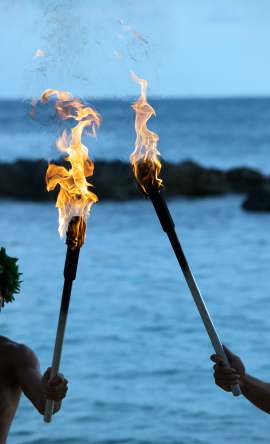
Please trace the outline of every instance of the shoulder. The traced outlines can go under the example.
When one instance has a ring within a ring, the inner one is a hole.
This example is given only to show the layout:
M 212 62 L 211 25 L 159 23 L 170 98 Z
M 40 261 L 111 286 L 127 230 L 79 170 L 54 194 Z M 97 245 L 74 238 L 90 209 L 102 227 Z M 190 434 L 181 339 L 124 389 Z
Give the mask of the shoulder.
M 39 362 L 37 357 L 33 351 L 27 345 L 23 344 L 17 343 L 10 341 L 9 348 L 8 346 L 9 350 L 10 359 L 14 367 L 21 368 L 32 368 L 36 369 L 39 368 Z

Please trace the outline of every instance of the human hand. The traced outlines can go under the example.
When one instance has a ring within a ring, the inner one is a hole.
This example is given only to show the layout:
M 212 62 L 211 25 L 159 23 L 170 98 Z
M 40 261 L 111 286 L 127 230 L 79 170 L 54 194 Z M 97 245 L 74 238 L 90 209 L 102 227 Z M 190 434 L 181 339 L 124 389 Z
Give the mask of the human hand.
M 48 368 L 44 374 L 42 380 L 44 385 L 45 395 L 47 399 L 52 400 L 56 402 L 61 402 L 63 398 L 65 398 L 68 388 L 68 382 L 65 378 L 63 374 L 60 373 L 54 377 L 55 378 L 50 379 L 51 372 L 51 368 Z
M 225 363 L 223 359 L 220 355 L 214 354 L 211 356 L 211 360 L 216 364 L 213 366 L 214 370 L 214 375 L 215 383 L 225 391 L 231 391 L 231 386 L 237 384 L 241 385 L 241 381 L 245 373 L 245 367 L 243 363 L 239 357 L 233 353 L 225 346 L 223 346 L 225 352 L 229 361 L 230 367 L 226 367 Z

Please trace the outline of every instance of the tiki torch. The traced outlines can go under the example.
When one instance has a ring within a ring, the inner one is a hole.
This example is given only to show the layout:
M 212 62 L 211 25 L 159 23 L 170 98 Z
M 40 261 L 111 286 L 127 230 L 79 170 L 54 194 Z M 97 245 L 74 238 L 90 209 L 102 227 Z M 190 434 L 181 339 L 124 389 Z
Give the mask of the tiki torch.
M 211 342 L 216 353 L 222 357 L 227 367 L 230 367 L 230 364 L 202 296 L 194 278 L 175 230 L 175 226 L 172 217 L 165 201 L 160 191 L 164 187 L 162 179 L 159 176 L 161 169 L 161 163 L 159 159 L 159 152 L 157 149 L 158 135 L 147 128 L 147 123 L 151 116 L 155 115 L 155 111 L 147 101 L 146 93 L 147 87 L 147 81 L 138 77 L 133 73 L 133 78 L 141 85 L 141 93 L 140 97 L 132 106 L 135 112 L 135 122 L 136 138 L 135 149 L 130 157 L 135 177 L 140 188 L 144 195 L 151 200 L 162 227 L 168 237 L 187 284 L 191 293 Z M 239 385 L 234 385 L 230 388 L 234 396 L 239 396 L 241 392 Z
M 88 188 L 92 185 L 85 179 L 93 175 L 94 165 L 88 156 L 88 151 L 81 141 L 81 137 L 86 127 L 94 136 L 96 127 L 100 126 L 100 115 L 92 108 L 84 105 L 82 101 L 74 97 L 68 92 L 49 89 L 41 95 L 41 103 L 47 103 L 52 95 L 56 97 L 54 106 L 58 115 L 63 119 L 75 120 L 76 124 L 69 132 L 65 130 L 56 142 L 57 147 L 68 155 L 65 159 L 70 165 L 71 169 L 50 163 L 46 173 L 47 190 L 51 191 L 58 185 L 60 189 L 57 199 L 56 206 L 59 212 L 59 232 L 61 237 L 66 236 L 67 250 L 64 269 L 64 283 L 52 362 L 51 379 L 56 376 L 59 371 L 66 327 L 73 281 L 75 280 L 79 257 L 80 249 L 84 243 L 86 231 L 86 220 L 91 208 L 92 204 L 98 201 L 97 196 Z M 50 422 L 53 414 L 54 404 L 53 400 L 47 400 L 45 405 L 44 422 Z

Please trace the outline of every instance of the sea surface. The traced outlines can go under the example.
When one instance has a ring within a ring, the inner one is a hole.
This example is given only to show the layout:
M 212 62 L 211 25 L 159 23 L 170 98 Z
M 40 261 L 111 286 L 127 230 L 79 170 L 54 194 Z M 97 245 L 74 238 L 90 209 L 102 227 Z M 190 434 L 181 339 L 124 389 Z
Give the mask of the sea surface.
M 158 133 L 160 137 L 159 147 L 162 157 L 167 160 L 175 162 L 187 159 L 192 159 L 204 165 L 226 168 L 242 165 L 246 165 L 270 173 L 270 164 L 266 161 L 269 157 L 270 135 L 270 98 L 252 99 L 200 99 L 186 100 L 182 99 L 160 100 L 149 100 L 156 111 L 156 116 L 149 121 L 149 127 Z M 35 109 L 34 118 L 29 117 L 32 109 L 29 101 L 0 101 L 0 161 L 11 161 L 17 158 L 41 158 L 50 159 L 58 157 L 54 142 L 64 127 L 56 118 L 53 106 L 38 105 Z M 120 101 L 114 100 L 106 100 L 90 101 L 101 115 L 102 119 L 101 127 L 97 131 L 97 138 L 88 137 L 83 140 L 89 148 L 91 158 L 96 159 L 120 159 L 128 161 L 129 156 L 134 146 L 135 137 L 134 124 L 134 111 L 130 108 L 134 99 Z
M 167 240 L 148 201 L 139 200 L 131 203 L 101 203 L 95 206 L 89 221 L 87 241 L 82 249 L 77 277 L 73 290 L 61 370 L 70 381 L 70 388 L 61 412 L 56 415 L 50 425 L 44 424 L 27 399 L 22 400 L 12 428 L 9 442 L 13 444 L 113 444 L 182 444 L 269 443 L 269 416 L 254 407 L 244 398 L 236 398 L 214 386 L 210 356 L 212 349 L 191 297 Z M 243 359 L 248 372 L 265 380 L 270 380 L 270 349 L 269 286 L 270 246 L 269 233 L 270 215 L 245 214 L 240 208 L 240 197 L 227 197 L 197 200 L 170 200 L 170 206 L 182 244 L 222 340 Z M 22 291 L 14 303 L 1 312 L 1 333 L 32 347 L 39 357 L 43 371 L 50 364 L 60 301 L 65 245 L 57 236 L 56 211 L 51 204 L 38 204 L 1 201 L 0 239 L 11 255 L 17 256 L 23 276 Z
M 9 444 L 228 444 L 269 444 L 269 416 L 256 408 L 243 397 L 236 398 L 214 386 L 212 365 L 208 357 L 213 353 L 211 345 L 165 234 L 162 230 L 150 202 L 139 197 L 131 202 L 100 202 L 94 206 L 88 223 L 87 240 L 81 252 L 77 277 L 73 289 L 61 370 L 69 380 L 69 391 L 61 411 L 55 415 L 51 424 L 45 424 L 28 400 L 23 397 L 11 430 Z M 199 199 L 172 199 L 169 204 L 184 250 L 222 341 L 241 357 L 249 373 L 270 383 L 270 285 L 269 280 L 270 258 L 270 214 L 245 213 L 241 208 L 242 195 Z M 18 257 L 23 280 L 21 294 L 0 313 L 0 333 L 30 346 L 39 356 L 42 372 L 50 365 L 57 323 L 63 279 L 63 268 L 66 248 L 57 231 L 57 212 L 52 203 L 37 203 L 13 201 L 1 199 L 0 244 L 6 247 L 9 254 Z M 158 116 L 152 128 L 160 133 L 160 148 L 164 158 L 174 161 L 190 158 L 204 164 L 222 167 L 248 165 L 267 172 L 270 167 L 270 100 L 240 100 L 154 101 Z M 38 158 L 55 157 L 54 138 L 59 128 L 52 114 L 50 123 L 47 116 L 41 123 L 27 118 L 28 103 L 9 102 L 0 104 L 0 160 L 11 161 L 19 157 Z M 102 114 L 104 123 L 97 140 L 90 139 L 94 158 L 127 159 L 134 141 L 132 114 L 128 102 L 100 102 L 95 104 Z

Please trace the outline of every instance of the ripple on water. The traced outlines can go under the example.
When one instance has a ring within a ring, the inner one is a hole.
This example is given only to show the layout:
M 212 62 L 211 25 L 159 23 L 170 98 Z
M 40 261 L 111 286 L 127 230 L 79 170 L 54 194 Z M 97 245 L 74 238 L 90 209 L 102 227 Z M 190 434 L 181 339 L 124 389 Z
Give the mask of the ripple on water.
M 229 441 L 240 444 L 268 443 L 269 428 L 266 415 L 254 408 L 244 398 L 236 399 L 214 387 L 210 357 L 212 350 L 193 302 L 168 243 L 148 202 L 143 200 L 130 203 L 102 203 L 94 209 L 88 224 L 88 238 L 81 252 L 78 274 L 73 291 L 61 369 L 70 381 L 70 388 L 62 410 L 47 428 L 27 400 L 23 399 L 11 431 L 10 441 L 14 444 L 107 444 L 111 443 L 152 444 L 224 444 Z M 175 199 L 169 202 L 187 256 L 222 340 L 243 358 L 249 371 L 260 377 L 269 378 L 269 361 L 265 346 L 270 342 L 269 293 L 269 279 L 270 249 L 262 246 L 263 232 L 268 234 L 270 217 L 251 216 L 240 210 L 240 197 L 227 197 L 198 200 Z M 52 205 L 1 201 L 1 208 L 0 233 L 6 233 L 1 242 L 12 255 L 19 256 L 23 277 L 23 288 L 15 303 L 1 312 L 1 333 L 30 346 L 37 352 L 43 369 L 50 364 L 60 299 L 65 246 L 57 237 L 57 215 Z M 115 214 L 125 230 L 118 230 L 116 221 L 108 223 Z

